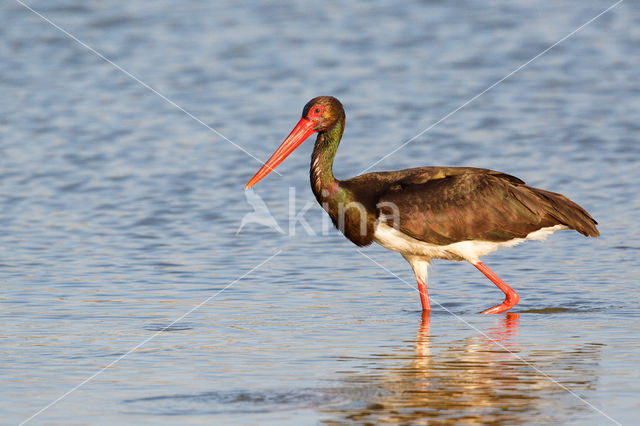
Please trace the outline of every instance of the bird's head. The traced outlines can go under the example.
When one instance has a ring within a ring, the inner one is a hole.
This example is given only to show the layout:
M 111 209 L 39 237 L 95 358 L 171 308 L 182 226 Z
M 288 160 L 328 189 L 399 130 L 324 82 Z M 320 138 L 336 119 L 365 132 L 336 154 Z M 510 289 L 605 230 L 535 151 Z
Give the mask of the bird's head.
M 337 122 L 344 114 L 344 110 L 342 105 L 338 99 L 330 96 L 320 96 L 310 100 L 303 109 L 301 120 L 305 119 L 314 122 L 313 128 L 315 132 L 325 132 L 331 130 Z
M 246 190 L 252 186 L 267 175 L 312 134 L 317 132 L 322 133 L 331 130 L 344 115 L 344 111 L 342 105 L 338 99 L 330 96 L 319 96 L 309 101 L 303 109 L 302 117 L 286 139 L 257 173 L 253 177 L 245 187 Z

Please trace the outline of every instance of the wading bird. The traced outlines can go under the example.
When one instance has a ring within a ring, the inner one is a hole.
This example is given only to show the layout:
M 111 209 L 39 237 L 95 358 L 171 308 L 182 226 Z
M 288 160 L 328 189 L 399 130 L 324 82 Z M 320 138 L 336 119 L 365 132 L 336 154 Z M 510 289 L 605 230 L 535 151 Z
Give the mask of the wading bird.
M 400 253 L 409 262 L 416 276 L 423 311 L 431 310 L 427 290 L 427 268 L 433 258 L 470 262 L 506 294 L 505 301 L 480 313 L 497 314 L 508 310 L 518 303 L 519 295 L 478 259 L 501 247 L 512 246 L 529 239 L 542 239 L 556 230 L 573 229 L 586 236 L 598 237 L 597 223 L 584 209 L 561 194 L 531 187 L 518 178 L 507 174 L 486 169 L 463 167 L 422 167 L 397 171 L 368 173 L 346 180 L 338 180 L 333 176 L 332 165 L 345 127 L 345 113 L 342 105 L 335 97 L 319 96 L 305 104 L 300 121 L 271 157 L 246 185 L 245 189 L 252 186 L 268 174 L 313 133 L 318 133 L 311 160 L 310 177 L 312 190 L 317 200 L 328 213 L 336 227 L 351 241 L 361 247 L 375 242 L 388 249 Z

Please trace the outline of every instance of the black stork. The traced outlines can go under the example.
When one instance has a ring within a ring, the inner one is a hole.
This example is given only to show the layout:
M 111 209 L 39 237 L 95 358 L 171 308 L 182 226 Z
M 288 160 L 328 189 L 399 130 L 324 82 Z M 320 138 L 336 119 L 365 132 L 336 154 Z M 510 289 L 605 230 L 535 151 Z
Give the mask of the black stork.
M 519 295 L 480 261 L 480 257 L 488 254 L 503 246 L 512 246 L 529 239 L 542 239 L 556 230 L 573 229 L 586 236 L 598 237 L 597 223 L 582 207 L 560 194 L 528 186 L 520 178 L 488 169 L 461 167 L 422 167 L 397 171 L 368 173 L 345 180 L 338 180 L 333 176 L 332 165 L 345 127 L 345 114 L 342 104 L 335 97 L 319 96 L 305 104 L 300 121 L 271 157 L 246 185 L 245 190 L 262 179 L 313 133 L 318 133 L 311 160 L 310 177 L 312 190 L 317 200 L 328 213 L 336 227 L 351 241 L 361 247 L 375 242 L 390 250 L 398 252 L 409 262 L 416 276 L 423 311 L 431 311 L 427 290 L 427 268 L 432 258 L 470 262 L 506 294 L 505 301 L 480 313 L 497 314 L 508 310 L 518 303 Z

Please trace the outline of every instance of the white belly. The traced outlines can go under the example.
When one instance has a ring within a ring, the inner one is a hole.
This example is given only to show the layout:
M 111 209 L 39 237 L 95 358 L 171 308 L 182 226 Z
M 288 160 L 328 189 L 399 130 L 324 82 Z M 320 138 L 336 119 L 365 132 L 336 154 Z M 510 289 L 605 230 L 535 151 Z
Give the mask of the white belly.
M 480 241 L 476 240 L 459 242 L 446 245 L 435 245 L 418 240 L 398 230 L 383 223 L 378 223 L 374 230 L 374 241 L 387 249 L 398 252 L 406 256 L 418 256 L 429 260 L 433 258 L 460 261 L 466 260 L 472 263 L 478 262 L 480 257 L 488 254 L 502 247 L 510 247 L 518 244 L 526 240 L 542 240 L 555 231 L 569 228 L 563 225 L 543 228 L 529 234 L 524 238 L 518 238 L 502 242 Z

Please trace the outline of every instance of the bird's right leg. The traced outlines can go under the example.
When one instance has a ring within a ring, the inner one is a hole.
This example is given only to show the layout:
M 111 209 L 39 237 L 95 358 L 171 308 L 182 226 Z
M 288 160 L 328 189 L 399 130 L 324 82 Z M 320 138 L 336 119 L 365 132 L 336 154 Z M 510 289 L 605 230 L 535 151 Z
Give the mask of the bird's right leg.
M 422 278 L 417 278 L 418 289 L 419 291 L 422 306 L 423 312 L 430 312 L 431 309 L 428 294 L 426 282 L 420 279 Z
M 403 256 L 410 264 L 416 277 L 423 312 L 429 312 L 431 308 L 428 295 L 427 286 L 427 281 L 428 273 L 427 269 L 429 264 L 429 261 L 423 258 L 415 256 L 403 255 Z

